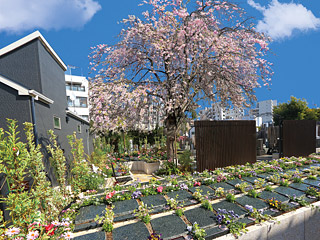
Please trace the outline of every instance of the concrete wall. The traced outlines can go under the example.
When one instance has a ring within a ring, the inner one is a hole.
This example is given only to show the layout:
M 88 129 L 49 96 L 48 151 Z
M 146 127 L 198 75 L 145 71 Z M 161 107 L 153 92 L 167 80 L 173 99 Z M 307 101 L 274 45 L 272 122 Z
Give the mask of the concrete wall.
M 248 232 L 240 237 L 238 238 L 241 240 L 320 240 L 320 230 L 319 226 L 320 218 L 320 212 L 318 209 L 309 207 L 304 207 L 292 212 L 281 215 L 276 218 L 280 223 L 278 224 L 274 222 L 267 222 L 257 225 L 252 226 L 247 228 Z M 234 237 L 230 234 L 220 237 L 215 240 L 221 240 L 234 239 Z M 317 202 L 312 205 L 320 207 L 320 202 Z

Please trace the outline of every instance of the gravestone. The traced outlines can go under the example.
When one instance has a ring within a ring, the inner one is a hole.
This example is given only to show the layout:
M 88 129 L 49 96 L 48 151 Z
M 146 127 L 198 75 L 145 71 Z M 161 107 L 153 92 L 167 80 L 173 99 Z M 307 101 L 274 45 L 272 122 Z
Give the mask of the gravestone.
M 112 233 L 113 240 L 137 240 L 142 239 L 140 240 L 148 239 L 149 235 L 150 235 L 148 230 L 144 223 L 142 222 L 138 222 L 136 223 L 130 224 L 120 227 L 114 229 Z
M 187 226 L 180 217 L 179 217 L 175 215 L 171 215 L 167 216 L 161 217 L 151 220 L 151 224 L 153 229 L 156 233 L 158 233 L 162 234 L 162 238 L 167 239 L 171 239 L 176 238 L 185 234 L 187 234 Z
M 216 217 L 214 213 L 213 212 L 208 210 L 201 207 L 197 208 L 195 208 L 187 211 L 186 210 L 184 214 L 189 221 L 193 224 L 195 222 L 199 223 L 199 227 L 211 227 L 215 225 L 216 225 L 216 220 L 215 222 Z

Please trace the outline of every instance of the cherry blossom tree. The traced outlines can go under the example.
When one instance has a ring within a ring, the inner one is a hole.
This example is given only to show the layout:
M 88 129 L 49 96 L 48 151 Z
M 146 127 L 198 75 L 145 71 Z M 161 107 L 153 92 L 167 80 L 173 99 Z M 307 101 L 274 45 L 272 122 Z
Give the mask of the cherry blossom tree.
M 228 105 L 232 104 L 237 107 L 249 105 L 255 99 L 254 90 L 262 84 L 268 85 L 272 74 L 271 65 L 265 58 L 270 40 L 267 36 L 256 31 L 242 8 L 230 1 L 220 1 L 204 0 L 195 2 L 180 0 L 150 0 L 142 2 L 150 11 L 143 12 L 143 17 L 130 16 L 122 22 L 124 27 L 119 36 L 119 42 L 111 47 L 104 44 L 94 47 L 90 56 L 90 61 L 91 68 L 95 75 L 92 79 L 90 100 L 94 130 L 100 131 L 132 128 L 145 118 L 151 106 L 157 105 L 164 113 L 164 121 L 167 134 L 167 148 L 169 158 L 173 157 L 173 147 L 177 132 L 186 115 L 197 108 L 200 100 L 219 101 Z

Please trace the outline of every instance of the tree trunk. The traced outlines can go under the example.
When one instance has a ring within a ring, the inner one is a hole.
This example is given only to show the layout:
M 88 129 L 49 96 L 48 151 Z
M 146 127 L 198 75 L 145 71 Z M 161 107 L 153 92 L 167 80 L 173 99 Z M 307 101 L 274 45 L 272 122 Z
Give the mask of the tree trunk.
M 169 114 L 165 122 L 167 139 L 167 159 L 170 160 L 168 159 L 174 160 L 175 158 L 176 149 L 175 145 L 177 126 L 177 120 L 174 114 Z

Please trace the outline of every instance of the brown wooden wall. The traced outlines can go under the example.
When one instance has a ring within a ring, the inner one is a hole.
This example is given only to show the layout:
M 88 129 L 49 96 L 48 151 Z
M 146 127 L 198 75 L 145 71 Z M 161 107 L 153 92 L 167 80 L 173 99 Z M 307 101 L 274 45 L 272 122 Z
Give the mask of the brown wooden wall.
M 288 157 L 294 156 L 298 157 L 303 156 L 307 156 L 312 153 L 316 151 L 316 120 L 284 120 L 282 127 L 282 144 L 283 156 Z
M 222 167 L 239 164 L 244 164 L 248 162 L 253 163 L 256 161 L 256 121 L 241 121 L 231 120 L 229 121 L 195 121 L 195 138 L 197 165 L 197 170 L 202 171 L 206 169 L 212 170 L 218 167 Z

